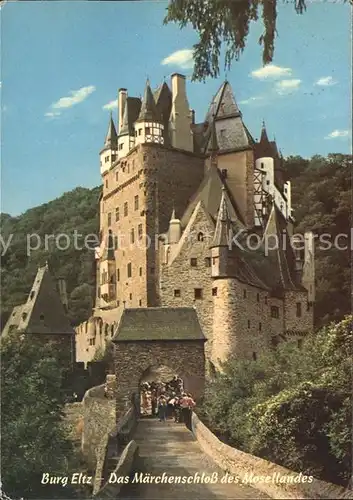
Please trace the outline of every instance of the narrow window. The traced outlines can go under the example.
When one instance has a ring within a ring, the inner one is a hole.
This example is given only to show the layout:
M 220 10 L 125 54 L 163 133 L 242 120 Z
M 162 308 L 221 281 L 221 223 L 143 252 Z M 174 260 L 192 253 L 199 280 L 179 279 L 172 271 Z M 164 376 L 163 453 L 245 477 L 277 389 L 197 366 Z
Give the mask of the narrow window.
M 139 276 L 142 276 L 142 267 L 140 267 L 139 270 Z
M 120 281 L 120 269 L 117 269 L 117 281 Z
M 40 320 L 43 321 L 44 321 L 44 314 L 41 314 L 40 316 Z
M 247 296 L 247 291 L 245 290 L 243 290 L 243 298 L 246 298 Z
M 139 306 L 142 306 L 142 300 L 140 298 L 139 302 Z
M 256 361 L 257 360 L 257 356 L 256 352 L 253 352 L 252 356 L 254 361 Z
M 107 218 L 108 220 L 107 219 L 108 226 L 111 226 L 112 219 L 111 214 L 109 211 Z
M 259 322 L 259 331 L 263 330 L 262 329 L 262 324 L 263 323 Z
M 197 236 L 197 240 L 201 242 L 205 241 L 204 240 L 204 234 L 201 232 L 199 232 Z
M 296 303 L 296 315 L 297 317 L 301 317 L 302 315 L 302 306 L 300 302 Z
M 105 187 L 108 188 L 108 179 L 106 179 L 105 182 Z
M 197 267 L 197 260 L 196 258 L 192 258 L 191 257 L 190 262 L 191 267 Z
M 250 328 L 250 320 L 248 320 L 248 328 Z
M 260 295 L 261 294 L 257 293 L 257 302 L 260 302 Z
M 271 317 L 276 318 L 278 319 L 279 317 L 279 308 L 276 306 L 271 306 Z
M 142 131 L 141 127 L 138 131 L 138 134 L 141 135 L 142 133 Z
M 115 177 L 117 183 L 119 179 L 119 174 L 117 170 Z
M 34 290 L 33 292 L 32 290 L 30 294 L 30 299 L 34 299 L 33 298 L 35 294 Z
M 213 289 L 212 287 L 212 296 L 217 296 L 218 289 L 216 288 L 218 287 L 214 287 Z
M 265 297 L 265 305 L 269 304 L 268 303 L 268 299 L 266 295 Z
M 194 298 L 197 299 L 202 299 L 202 289 L 197 288 L 195 289 L 194 290 Z
M 217 264 L 216 263 L 216 259 L 214 256 L 212 260 L 213 265 Z
M 210 257 L 206 257 L 205 260 L 205 267 L 211 267 L 211 259 Z
M 25 320 L 27 316 L 27 313 L 23 312 L 25 313 L 22 313 L 22 320 Z
M 141 240 L 143 235 L 143 229 L 142 224 L 139 224 L 138 227 L 138 239 Z
M 120 220 L 120 218 L 119 207 L 116 207 L 115 214 L 115 220 L 116 222 Z
M 114 236 L 114 249 L 117 250 L 118 248 L 118 236 Z
M 131 244 L 134 244 L 135 240 L 135 232 L 133 227 L 131 230 L 130 238 L 131 240 Z
M 131 263 L 128 263 L 127 266 L 127 276 L 129 279 L 132 275 L 132 267 Z
M 135 211 L 138 210 L 139 206 L 139 198 L 137 194 L 134 198 L 134 207 Z
M 129 296 L 130 300 L 132 300 L 132 294 L 131 292 Z
M 179 297 L 181 296 L 181 292 L 180 289 L 175 289 L 174 292 L 174 297 L 180 298 Z
M 128 216 L 128 202 L 125 202 L 124 205 L 124 215 L 125 217 Z

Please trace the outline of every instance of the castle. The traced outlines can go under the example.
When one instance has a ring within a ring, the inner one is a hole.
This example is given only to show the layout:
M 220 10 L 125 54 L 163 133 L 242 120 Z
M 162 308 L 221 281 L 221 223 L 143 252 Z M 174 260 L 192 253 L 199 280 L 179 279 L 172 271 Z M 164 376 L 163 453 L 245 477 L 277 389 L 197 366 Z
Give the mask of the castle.
M 88 362 L 114 335 L 124 308 L 194 307 L 206 339 L 205 351 L 209 366 L 217 367 L 231 355 L 255 359 L 261 351 L 282 340 L 290 339 L 300 343 L 302 336 L 313 328 L 313 306 L 315 299 L 314 242 L 311 232 L 304 235 L 302 248 L 291 244 L 294 223 L 290 182 L 285 180 L 282 157 L 275 142 L 269 140 L 264 123 L 259 142 L 255 141 L 244 123 L 229 82 L 225 81 L 213 99 L 203 122 L 197 123 L 187 97 L 185 76 L 173 73 L 170 87 L 165 82 L 153 92 L 147 80 L 143 99 L 129 96 L 126 89 L 120 89 L 118 95 L 118 126 L 110 116 L 108 131 L 99 157 L 103 186 L 100 202 L 100 247 L 96 249 L 96 304 L 91 318 L 76 328 L 76 361 Z

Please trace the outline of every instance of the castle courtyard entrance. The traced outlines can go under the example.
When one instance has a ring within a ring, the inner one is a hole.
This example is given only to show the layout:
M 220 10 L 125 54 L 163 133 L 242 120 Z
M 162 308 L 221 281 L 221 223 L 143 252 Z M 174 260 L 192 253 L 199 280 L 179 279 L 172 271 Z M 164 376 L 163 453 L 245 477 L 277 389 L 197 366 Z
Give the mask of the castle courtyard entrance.
M 195 309 L 191 308 L 141 308 L 137 309 L 125 309 L 123 313 L 116 332 L 112 340 L 114 344 L 114 358 L 117 386 L 117 420 L 130 407 L 132 402 L 140 401 L 141 383 L 159 379 L 164 383 L 176 376 L 182 380 L 184 390 L 191 393 L 196 402 L 203 394 L 205 378 L 205 361 L 204 344 L 206 340 L 202 332 Z

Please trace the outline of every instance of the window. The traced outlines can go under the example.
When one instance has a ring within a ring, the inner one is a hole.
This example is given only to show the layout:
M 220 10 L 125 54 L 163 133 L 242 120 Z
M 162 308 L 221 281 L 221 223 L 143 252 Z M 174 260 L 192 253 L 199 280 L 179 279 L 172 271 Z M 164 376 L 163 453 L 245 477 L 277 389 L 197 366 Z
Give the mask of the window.
M 205 266 L 207 267 L 211 267 L 211 259 L 210 257 L 206 257 L 205 260 Z
M 120 214 L 119 207 L 116 207 L 115 212 L 115 220 L 116 222 L 120 220 Z
M 212 287 L 212 296 L 217 296 L 218 289 L 216 288 L 218 287 L 214 287 L 213 289 Z
M 205 241 L 204 240 L 204 234 L 201 232 L 199 232 L 197 236 L 197 240 L 201 242 Z
M 25 313 L 22 313 L 22 320 L 25 320 L 27 316 L 27 313 L 23 312 Z
M 142 276 L 142 267 L 140 267 L 139 270 L 139 276 Z
M 214 256 L 212 260 L 213 265 L 217 264 L 216 263 L 216 259 Z
M 138 131 L 138 135 L 141 135 L 142 133 L 142 129 L 141 127 Z
M 197 260 L 196 258 L 192 258 L 191 257 L 190 262 L 191 267 L 197 267 Z
M 43 321 L 44 321 L 44 314 L 41 314 L 40 316 L 40 320 Z
M 262 161 L 261 163 L 261 167 L 263 170 L 264 166 L 264 163 Z
M 123 148 L 123 144 L 121 144 L 123 143 L 119 144 L 119 150 L 122 150 Z
M 150 135 L 151 133 L 150 127 L 145 127 L 145 131 L 146 135 Z
M 129 279 L 132 275 L 132 265 L 133 264 L 129 263 L 127 265 L 127 276 Z
M 119 176 L 118 174 L 119 174 L 117 170 L 115 177 L 117 183 L 119 179 L 118 180 Z
M 32 290 L 30 294 L 30 299 L 34 299 L 33 298 L 35 294 L 34 290 L 33 292 Z
M 142 224 L 139 224 L 138 227 L 138 239 L 141 240 L 142 238 L 143 233 L 143 229 Z
M 194 290 L 194 298 L 197 299 L 202 299 L 202 289 L 197 288 L 195 289 Z
M 117 281 L 120 281 L 120 269 L 117 269 Z
M 128 216 L 128 202 L 125 202 L 124 205 L 124 215 L 125 217 Z
M 257 360 L 257 356 L 256 352 L 253 352 L 252 357 L 255 362 Z
M 276 306 L 271 306 L 271 317 L 273 318 L 277 318 L 278 320 L 279 316 L 279 308 Z
M 243 298 L 247 298 L 247 291 L 245 290 L 243 290 Z
M 263 330 L 262 329 L 262 324 L 263 323 L 259 322 L 259 331 Z
M 108 188 L 108 181 L 106 178 L 105 183 L 105 187 Z
M 117 250 L 118 248 L 118 236 L 114 236 L 114 249 Z
M 175 289 L 174 292 L 174 297 L 180 298 L 179 297 L 181 296 L 181 292 L 180 289 Z
M 268 186 L 270 184 L 270 180 L 267 180 L 266 183 Z
M 129 294 L 129 299 L 132 300 L 132 293 Z
M 135 211 L 138 210 L 139 206 L 139 198 L 137 194 L 134 198 L 134 207 Z
M 296 315 L 297 317 L 301 317 L 302 315 L 302 306 L 300 302 L 298 303 L 296 303 Z
M 109 156 L 106 156 L 105 159 L 105 163 L 109 162 Z
M 225 134 L 226 129 L 225 131 L 225 129 L 221 129 L 220 132 L 220 136 L 223 138 Z
M 135 240 L 135 231 L 133 227 L 131 230 L 130 238 L 131 242 L 131 244 L 134 244 Z
M 109 212 L 107 216 L 108 222 L 107 221 L 109 227 L 110 225 L 111 227 L 111 221 L 112 223 L 111 218 L 111 213 Z
M 142 300 L 140 298 L 139 302 L 139 306 L 142 306 Z
M 248 320 L 247 324 L 248 322 L 248 328 L 250 328 L 250 320 Z
M 261 294 L 257 293 L 257 302 L 260 302 L 260 295 Z
M 112 161 L 113 163 L 116 159 L 116 155 L 114 154 L 112 154 Z
M 265 305 L 269 304 L 268 303 L 268 299 L 266 295 L 265 297 Z

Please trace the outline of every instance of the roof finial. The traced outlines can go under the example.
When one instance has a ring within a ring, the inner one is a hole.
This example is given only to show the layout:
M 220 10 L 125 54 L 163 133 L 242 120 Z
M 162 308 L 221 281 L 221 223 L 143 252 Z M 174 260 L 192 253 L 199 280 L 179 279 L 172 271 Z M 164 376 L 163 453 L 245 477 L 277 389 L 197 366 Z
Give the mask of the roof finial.
M 262 123 L 262 128 L 265 129 L 266 128 L 265 121 L 263 118 Z

